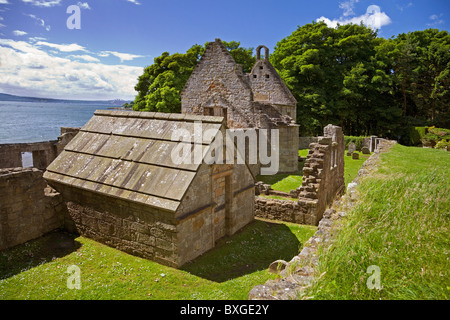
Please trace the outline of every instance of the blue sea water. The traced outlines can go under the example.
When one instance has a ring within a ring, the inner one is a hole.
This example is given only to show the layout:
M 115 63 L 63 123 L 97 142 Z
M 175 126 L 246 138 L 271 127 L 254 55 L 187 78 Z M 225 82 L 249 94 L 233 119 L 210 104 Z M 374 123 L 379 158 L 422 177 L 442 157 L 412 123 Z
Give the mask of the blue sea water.
M 28 102 L 6 101 L 0 101 L 0 144 L 11 143 L 38 142 L 43 141 L 56 140 L 60 133 L 60 127 L 82 127 L 94 114 L 95 110 L 104 110 L 115 106 L 104 104 L 58 103 L 50 102 Z

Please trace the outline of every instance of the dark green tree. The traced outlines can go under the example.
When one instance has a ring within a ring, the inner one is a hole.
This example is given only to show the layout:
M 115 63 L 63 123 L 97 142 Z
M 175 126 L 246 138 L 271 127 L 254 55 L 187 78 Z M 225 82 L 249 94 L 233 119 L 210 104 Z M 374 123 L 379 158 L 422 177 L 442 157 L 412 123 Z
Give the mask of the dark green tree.
M 392 119 L 398 117 L 398 111 L 391 105 L 392 99 L 390 87 L 390 71 L 384 63 L 379 63 L 375 58 L 377 47 L 381 46 L 385 40 L 377 37 L 377 33 L 371 29 L 362 25 L 350 24 L 331 28 L 322 22 L 314 22 L 298 28 L 288 37 L 278 42 L 274 52 L 271 57 L 271 61 L 295 96 L 298 102 L 297 109 L 297 121 L 301 126 L 301 135 L 314 135 L 321 134 L 322 127 L 330 123 L 342 126 L 347 135 L 371 134 L 393 130 L 389 123 Z
M 440 31 L 436 29 L 428 29 L 421 31 L 417 31 L 400 34 L 395 38 L 389 40 L 383 49 L 385 55 L 390 57 L 392 61 L 393 87 L 394 95 L 402 106 L 402 116 L 401 124 L 405 129 L 416 126 L 433 125 L 441 127 L 450 127 L 450 91 L 450 74 L 450 37 L 447 31 Z

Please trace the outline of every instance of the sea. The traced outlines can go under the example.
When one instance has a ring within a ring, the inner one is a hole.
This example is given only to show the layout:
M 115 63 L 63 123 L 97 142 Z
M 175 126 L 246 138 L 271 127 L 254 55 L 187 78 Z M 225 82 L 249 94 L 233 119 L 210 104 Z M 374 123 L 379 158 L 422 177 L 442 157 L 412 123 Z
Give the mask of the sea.
M 95 110 L 104 110 L 117 108 L 118 107 L 110 104 L 94 103 L 90 104 L 84 103 L 43 102 L 0 101 L 0 144 L 37 142 L 55 140 L 60 136 L 60 127 L 82 127 L 94 114 Z

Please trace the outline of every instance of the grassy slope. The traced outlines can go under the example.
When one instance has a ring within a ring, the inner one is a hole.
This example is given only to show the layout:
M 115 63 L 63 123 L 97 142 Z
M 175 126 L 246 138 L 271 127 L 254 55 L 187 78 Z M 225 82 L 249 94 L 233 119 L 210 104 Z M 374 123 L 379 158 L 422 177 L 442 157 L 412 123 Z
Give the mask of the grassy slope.
M 162 300 L 183 299 L 247 299 L 249 291 L 255 286 L 276 277 L 267 271 L 268 265 L 275 260 L 282 259 L 290 260 L 301 249 L 302 245 L 315 232 L 316 227 L 256 220 L 234 236 L 222 239 L 215 248 L 179 270 L 167 267 L 151 261 L 132 256 L 83 237 L 72 237 L 73 247 L 59 252 L 53 248 L 58 248 L 58 242 L 52 234 L 0 253 L 0 300 L 11 299 L 152 299 Z M 67 280 L 71 274 L 67 273 L 67 268 L 73 264 L 80 268 L 81 290 L 68 289 Z
M 412 148 L 396 145 L 389 153 L 381 155 L 382 162 L 376 173 L 363 180 L 358 188 L 360 199 L 354 208 L 348 212 L 348 216 L 331 249 L 321 255 L 319 274 L 325 273 L 309 295 L 317 299 L 450 299 L 449 259 L 450 241 L 449 234 L 450 212 L 450 153 L 432 149 Z M 367 273 L 367 268 L 372 265 L 378 266 L 380 271 L 381 289 L 368 289 L 367 282 L 372 273 Z

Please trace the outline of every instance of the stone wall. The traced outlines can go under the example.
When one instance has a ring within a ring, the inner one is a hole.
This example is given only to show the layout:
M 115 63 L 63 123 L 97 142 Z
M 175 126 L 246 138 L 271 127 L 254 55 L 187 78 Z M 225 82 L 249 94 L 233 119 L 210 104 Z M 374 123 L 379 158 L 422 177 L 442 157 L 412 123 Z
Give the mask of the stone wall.
M 312 225 L 317 225 L 322 217 L 323 213 L 336 197 L 340 195 L 345 191 L 344 174 L 344 157 L 345 147 L 344 136 L 340 127 L 329 125 L 324 128 L 324 136 L 318 138 L 317 143 L 312 143 L 303 168 L 303 175 L 302 186 L 290 192 L 290 196 L 295 195 L 298 197 L 297 201 L 291 201 L 299 205 L 287 205 L 286 201 L 273 199 L 269 202 L 257 196 L 255 202 L 257 207 L 256 216 L 264 218 L 279 217 L 281 220 Z M 266 208 L 261 204 L 265 202 Z M 292 214 L 292 208 L 296 208 Z M 283 214 L 282 210 L 288 210 Z
M 64 221 L 65 229 L 73 233 L 78 233 L 99 242 L 131 254 L 149 259 L 170 266 L 178 266 L 176 221 L 170 213 L 137 203 L 106 196 L 79 189 L 73 189 L 64 185 L 58 185 L 58 189 L 64 197 L 74 201 L 66 201 L 67 211 Z
M 35 168 L 11 168 L 9 169 L 0 169 L 0 250 L 15 246 L 36 238 L 56 229 L 63 227 L 63 223 L 64 207 L 62 199 L 58 193 L 53 193 L 43 178 L 43 172 Z
M 286 221 L 301 224 L 305 224 L 305 217 L 303 213 L 300 209 L 300 204 L 296 201 L 287 200 L 273 199 L 263 197 L 255 196 L 255 216 L 261 217 L 266 219 L 275 220 Z
M 40 142 L 30 143 L 0 144 L 0 168 L 10 168 L 23 167 L 22 154 L 26 152 L 32 153 L 32 167 L 42 170 L 45 170 L 46 168 L 59 154 L 70 141 L 78 132 L 80 128 L 61 127 L 61 136 L 56 140 Z
M 298 150 L 295 146 L 299 145 L 298 126 L 293 124 L 290 126 L 285 126 L 279 127 L 279 157 L 279 169 L 278 173 L 289 173 L 296 172 L 298 167 Z
M 0 145 L 0 168 L 8 168 L 21 167 L 23 166 L 22 159 L 22 153 L 27 152 L 32 153 L 33 167 L 43 170 L 55 159 L 57 155 L 56 146 L 57 140 L 51 141 L 31 143 L 3 144 Z
M 298 155 L 298 133 L 299 127 L 295 124 L 296 114 L 296 101 L 293 96 L 269 61 L 267 56 L 264 60 L 258 59 L 250 73 L 244 74 L 240 65 L 236 63 L 219 38 L 215 42 L 209 43 L 182 91 L 181 96 L 182 114 L 221 116 L 226 119 L 227 127 L 231 129 L 279 129 L 280 145 L 279 172 L 296 172 Z M 262 48 L 268 49 L 261 45 L 257 50 L 258 55 Z M 253 173 L 256 166 L 252 166 Z

